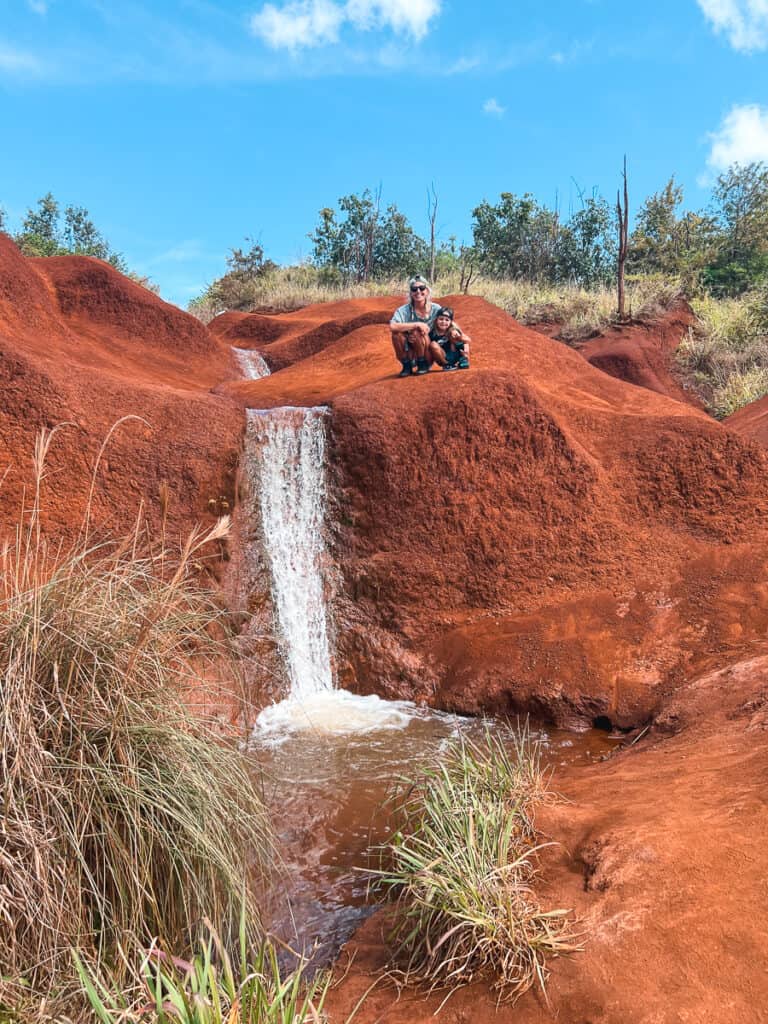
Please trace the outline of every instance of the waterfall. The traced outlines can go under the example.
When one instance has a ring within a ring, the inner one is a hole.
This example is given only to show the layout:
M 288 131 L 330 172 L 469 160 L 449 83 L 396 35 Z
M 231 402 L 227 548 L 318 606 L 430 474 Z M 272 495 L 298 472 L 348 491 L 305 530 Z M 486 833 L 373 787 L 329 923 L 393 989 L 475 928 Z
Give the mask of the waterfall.
M 259 379 L 264 377 L 270 375 L 270 370 L 264 358 L 258 351 L 233 347 L 232 350 L 236 360 L 245 377 L 249 379 Z
M 326 560 L 324 526 L 326 494 L 325 455 L 326 408 L 283 408 L 268 410 L 249 410 L 246 439 L 246 466 L 252 490 L 260 505 L 264 548 L 271 575 L 273 601 L 280 643 L 290 683 L 290 699 L 301 699 L 332 690 L 333 681 L 323 568 Z

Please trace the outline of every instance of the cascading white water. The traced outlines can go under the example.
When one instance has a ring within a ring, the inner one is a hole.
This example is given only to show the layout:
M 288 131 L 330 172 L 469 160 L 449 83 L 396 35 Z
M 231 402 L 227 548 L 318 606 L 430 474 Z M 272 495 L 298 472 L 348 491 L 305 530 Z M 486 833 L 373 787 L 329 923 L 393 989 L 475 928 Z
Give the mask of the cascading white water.
M 327 559 L 324 532 L 326 497 L 325 433 L 328 409 L 283 407 L 269 410 L 248 410 L 245 446 L 245 466 L 256 511 L 261 519 L 263 548 L 271 575 L 273 604 L 280 647 L 290 684 L 288 698 L 263 710 L 257 721 L 257 733 L 263 740 L 280 742 L 310 727 L 316 734 L 363 733 L 379 729 L 404 729 L 411 720 L 414 709 L 408 702 L 389 702 L 372 695 L 360 696 L 334 688 L 328 608 L 323 570 Z M 234 347 L 232 351 L 245 377 L 258 380 L 271 372 L 260 352 Z
M 334 689 L 323 569 L 325 559 L 324 522 L 326 495 L 325 464 L 325 408 L 286 408 L 251 410 L 248 414 L 246 445 L 246 463 L 253 491 L 260 503 L 264 546 L 271 574 L 273 599 L 280 641 L 290 683 L 290 699 L 305 698 Z
M 270 370 L 263 356 L 257 351 L 233 347 L 232 351 L 245 377 L 249 379 L 259 379 L 270 375 Z

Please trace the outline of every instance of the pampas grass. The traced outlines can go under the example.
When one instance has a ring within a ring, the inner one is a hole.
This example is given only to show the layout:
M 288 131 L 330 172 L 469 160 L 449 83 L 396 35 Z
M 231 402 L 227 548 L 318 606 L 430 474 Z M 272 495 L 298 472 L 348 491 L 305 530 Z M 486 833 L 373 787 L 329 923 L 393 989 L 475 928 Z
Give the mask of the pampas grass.
M 224 616 L 211 594 L 193 582 L 192 563 L 229 529 L 225 519 L 207 531 L 194 531 L 176 556 L 144 537 L 140 527 L 119 542 L 93 542 L 86 509 L 79 537 L 67 548 L 45 537 L 40 517 L 45 461 L 54 431 L 38 440 L 32 494 L 15 531 L 0 545 L 0 793 L 4 804 L 0 837 L 0 1005 L 13 1005 L 21 993 L 65 994 L 76 981 L 70 952 L 74 948 L 97 977 L 125 977 L 132 954 L 156 940 L 175 948 L 191 949 L 206 914 L 223 937 L 236 935 L 243 900 L 250 920 L 257 920 L 253 882 L 268 868 L 273 853 L 267 819 L 253 781 L 237 748 L 216 738 L 209 724 L 187 711 L 183 694 L 219 668 L 228 657 Z

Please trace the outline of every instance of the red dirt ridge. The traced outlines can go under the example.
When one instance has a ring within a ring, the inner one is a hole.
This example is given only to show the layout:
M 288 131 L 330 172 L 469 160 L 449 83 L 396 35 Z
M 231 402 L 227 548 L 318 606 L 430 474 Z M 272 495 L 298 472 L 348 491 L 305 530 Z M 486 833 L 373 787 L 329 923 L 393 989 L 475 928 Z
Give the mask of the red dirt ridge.
M 548 1001 L 531 991 L 513 1008 L 498 1009 L 486 983 L 453 995 L 441 1012 L 445 1024 L 543 1024 L 554 1019 L 575 1024 L 742 1024 L 766 1019 L 766 803 L 768 704 L 768 547 L 768 453 L 762 443 L 766 409 L 759 404 L 722 426 L 674 393 L 656 364 L 634 353 L 672 350 L 681 318 L 611 341 L 613 353 L 629 346 L 624 362 L 584 356 L 521 325 L 481 299 L 459 296 L 449 300 L 473 340 L 472 369 L 400 381 L 385 325 L 399 297 L 315 306 L 287 315 L 226 314 L 206 328 L 98 261 L 68 257 L 30 262 L 0 235 L 0 341 L 3 399 L 0 415 L 0 512 L 6 528 L 16 523 L 36 431 L 69 421 L 52 446 L 47 485 L 48 523 L 67 535 L 79 524 L 96 450 L 118 417 L 138 417 L 118 427 L 97 479 L 96 520 L 113 531 L 129 527 L 142 503 L 156 527 L 160 492 L 169 494 L 169 530 L 176 535 L 234 505 L 244 407 L 325 404 L 331 406 L 331 548 L 338 569 L 333 601 L 342 685 L 465 711 L 531 711 L 565 724 L 584 725 L 598 715 L 625 727 L 651 726 L 608 762 L 564 769 L 553 782 L 569 801 L 547 809 L 539 825 L 557 845 L 547 849 L 545 905 L 574 907 L 583 925 L 585 952 L 554 964 Z M 351 946 L 357 957 L 329 1001 L 333 1019 L 345 1019 L 385 959 L 381 916 L 369 920 Z M 443 996 L 398 995 L 380 981 L 355 1017 L 362 1024 L 427 1024 Z M 260 350 L 276 372 L 260 381 L 241 381 L 229 348 L 232 344 Z
M 689 405 L 618 380 L 585 362 L 581 355 L 524 327 L 481 299 L 458 296 L 449 300 L 475 341 L 472 370 L 399 381 L 385 325 L 369 325 L 337 338 L 329 330 L 323 348 L 264 380 L 231 383 L 220 389 L 250 406 L 330 404 L 333 411 L 333 457 L 336 482 L 336 554 L 344 579 L 337 605 L 340 677 L 349 687 L 420 699 L 454 710 L 536 710 L 566 725 L 604 715 L 624 726 L 644 721 L 680 680 L 764 638 L 768 617 L 762 550 L 756 543 L 768 527 L 768 454 Z M 316 319 L 304 328 L 317 336 Z M 288 315 L 292 331 L 300 314 Z M 372 312 L 385 300 L 371 300 Z
M 31 455 L 38 430 L 68 423 L 51 445 L 44 499 L 46 517 L 63 533 L 73 533 L 83 513 L 96 454 L 109 429 L 122 417 L 136 417 L 119 426 L 110 442 L 96 483 L 94 518 L 114 531 L 129 529 L 142 505 L 155 526 L 159 524 L 159 494 L 167 488 L 169 539 L 186 531 L 199 520 L 212 522 L 223 497 L 231 507 L 242 416 L 229 401 L 209 394 L 211 385 L 232 372 L 230 351 L 216 342 L 196 319 L 165 303 L 100 260 L 79 257 L 25 260 L 8 237 L 0 234 L 0 342 L 3 401 L 0 411 L 0 474 L 8 470 L 0 492 L 0 515 L 6 524 L 17 522 L 23 491 L 31 484 Z

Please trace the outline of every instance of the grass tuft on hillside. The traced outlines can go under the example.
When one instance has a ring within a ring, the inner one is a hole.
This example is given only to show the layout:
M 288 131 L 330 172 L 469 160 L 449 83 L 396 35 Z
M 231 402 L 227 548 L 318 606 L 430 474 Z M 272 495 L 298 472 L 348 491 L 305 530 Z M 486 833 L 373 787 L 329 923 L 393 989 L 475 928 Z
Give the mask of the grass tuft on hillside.
M 535 810 L 547 796 L 546 780 L 540 766 L 540 748 L 525 730 L 517 738 L 515 750 L 510 754 L 501 740 L 489 734 L 483 747 L 459 739 L 437 761 L 402 780 L 393 797 L 394 832 L 380 850 L 383 866 L 372 874 L 372 888 L 392 905 L 393 923 L 391 935 L 393 966 L 407 983 L 452 989 L 481 977 L 491 980 L 503 999 L 515 998 L 537 982 L 544 990 L 551 958 L 580 949 L 572 931 L 567 910 L 543 910 L 536 895 L 539 845 L 534 820 Z
M 55 430 L 41 435 L 36 449 L 34 484 L 14 534 L 0 543 L 0 767 L 4 822 L 0 834 L 0 1010 L 23 1006 L 19 1020 L 45 1020 L 53 1005 L 72 1007 L 80 990 L 71 956 L 74 949 L 93 976 L 130 985 L 131 962 L 156 939 L 174 949 L 191 949 L 206 915 L 225 940 L 237 934 L 243 900 L 250 921 L 258 921 L 254 890 L 259 874 L 269 871 L 273 846 L 266 815 L 251 775 L 234 744 L 217 738 L 212 726 L 186 709 L 184 694 L 213 675 L 227 659 L 223 611 L 193 580 L 193 562 L 228 529 L 224 520 L 206 532 L 194 532 L 175 556 L 159 542 L 145 541 L 140 530 L 114 543 L 91 540 L 86 513 L 78 539 L 67 549 L 45 537 L 40 515 L 45 458 Z
M 718 299 L 706 295 L 691 300 L 699 322 L 678 349 L 678 359 L 699 390 L 705 403 L 715 417 L 724 418 L 768 393 L 768 293 L 761 289 L 736 298 Z

